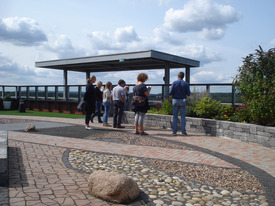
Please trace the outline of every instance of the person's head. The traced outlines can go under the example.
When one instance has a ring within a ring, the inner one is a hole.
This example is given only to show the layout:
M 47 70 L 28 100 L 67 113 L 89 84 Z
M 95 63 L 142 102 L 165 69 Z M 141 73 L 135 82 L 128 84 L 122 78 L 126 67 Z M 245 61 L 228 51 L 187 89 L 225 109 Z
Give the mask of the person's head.
M 92 75 L 94 76 L 90 76 L 87 80 L 87 83 L 95 83 L 96 79 L 96 76 Z
M 110 90 L 112 85 L 112 83 L 108 81 L 105 86 L 105 91 L 106 89 Z
M 119 85 L 123 87 L 125 86 L 126 82 L 124 80 L 120 79 L 118 82 Z
M 185 78 L 184 77 L 184 72 L 179 72 L 178 74 L 178 78 L 181 79 Z
M 144 73 L 140 73 L 137 77 L 137 81 L 144 82 L 148 80 L 148 75 Z
M 100 81 L 98 81 L 96 87 L 98 87 L 100 89 L 101 88 L 103 83 Z

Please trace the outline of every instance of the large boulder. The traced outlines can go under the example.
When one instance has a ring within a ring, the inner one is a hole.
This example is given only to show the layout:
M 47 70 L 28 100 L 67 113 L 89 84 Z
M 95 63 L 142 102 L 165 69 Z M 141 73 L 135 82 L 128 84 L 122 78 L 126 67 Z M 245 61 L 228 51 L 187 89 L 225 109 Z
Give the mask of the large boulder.
M 106 201 L 117 203 L 128 203 L 135 199 L 139 196 L 139 188 L 136 182 L 129 177 L 124 174 L 110 173 L 111 172 L 101 171 L 95 171 L 89 176 L 88 185 L 89 193 L 94 196 L 102 199 Z

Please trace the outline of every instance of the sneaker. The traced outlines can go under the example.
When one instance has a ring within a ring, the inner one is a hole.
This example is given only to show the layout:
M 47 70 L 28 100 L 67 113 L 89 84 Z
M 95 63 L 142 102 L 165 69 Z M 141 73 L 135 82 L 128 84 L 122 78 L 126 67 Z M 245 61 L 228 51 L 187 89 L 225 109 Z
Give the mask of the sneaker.
M 183 136 L 187 136 L 187 133 L 182 133 Z
M 171 134 L 174 136 L 177 136 L 177 134 L 175 133 Z
M 85 126 L 85 129 L 88 130 L 92 130 L 92 128 L 87 126 Z
M 120 125 L 118 126 L 116 127 L 118 128 L 125 128 L 125 127 Z

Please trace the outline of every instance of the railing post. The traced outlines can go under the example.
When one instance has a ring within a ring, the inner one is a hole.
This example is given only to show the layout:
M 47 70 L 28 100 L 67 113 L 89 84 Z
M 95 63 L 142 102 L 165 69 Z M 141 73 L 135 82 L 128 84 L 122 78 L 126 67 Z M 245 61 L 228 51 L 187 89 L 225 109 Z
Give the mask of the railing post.
M 232 105 L 234 109 L 235 107 L 235 85 L 232 85 Z
M 20 89 L 19 91 L 20 87 L 19 86 L 15 86 L 15 98 L 18 99 L 19 98 L 20 100 Z
M 2 94 L 4 99 L 5 95 L 5 86 L 3 86 L 3 93 Z
M 55 86 L 55 99 L 54 103 L 55 107 L 55 110 L 58 110 L 58 86 Z
M 69 106 L 69 87 L 67 84 L 65 87 L 65 91 L 66 105 L 66 111 L 69 111 L 70 107 Z
M 30 108 L 29 95 L 29 86 L 27 86 L 26 89 L 26 93 L 27 105 L 26 105 L 29 110 Z
M 81 86 L 78 86 L 78 102 L 82 101 L 81 100 Z
M 210 85 L 208 84 L 206 84 L 206 90 L 207 94 L 210 94 Z
M 39 107 L 38 102 L 38 86 L 35 86 L 35 109 L 38 109 L 39 111 L 38 105 Z
M 19 101 L 21 98 L 21 86 L 17 86 L 18 95 Z
M 48 86 L 45 86 L 45 90 L 44 99 L 45 104 L 44 105 L 44 109 L 48 110 Z

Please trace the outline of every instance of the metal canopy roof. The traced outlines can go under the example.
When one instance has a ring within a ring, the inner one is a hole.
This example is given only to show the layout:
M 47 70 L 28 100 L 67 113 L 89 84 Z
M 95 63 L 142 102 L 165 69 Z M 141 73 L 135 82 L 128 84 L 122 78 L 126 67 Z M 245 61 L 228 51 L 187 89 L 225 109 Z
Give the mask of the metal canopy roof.
M 85 72 L 99 72 L 116 71 L 139 70 L 157 69 L 168 68 L 182 68 L 199 67 L 200 62 L 195 60 L 185 58 L 153 50 L 148 50 L 146 51 L 142 51 L 125 53 L 105 55 L 94 56 L 78 58 L 65 59 L 46 61 L 35 62 L 36 67 L 52 69 L 66 70 L 70 71 Z

